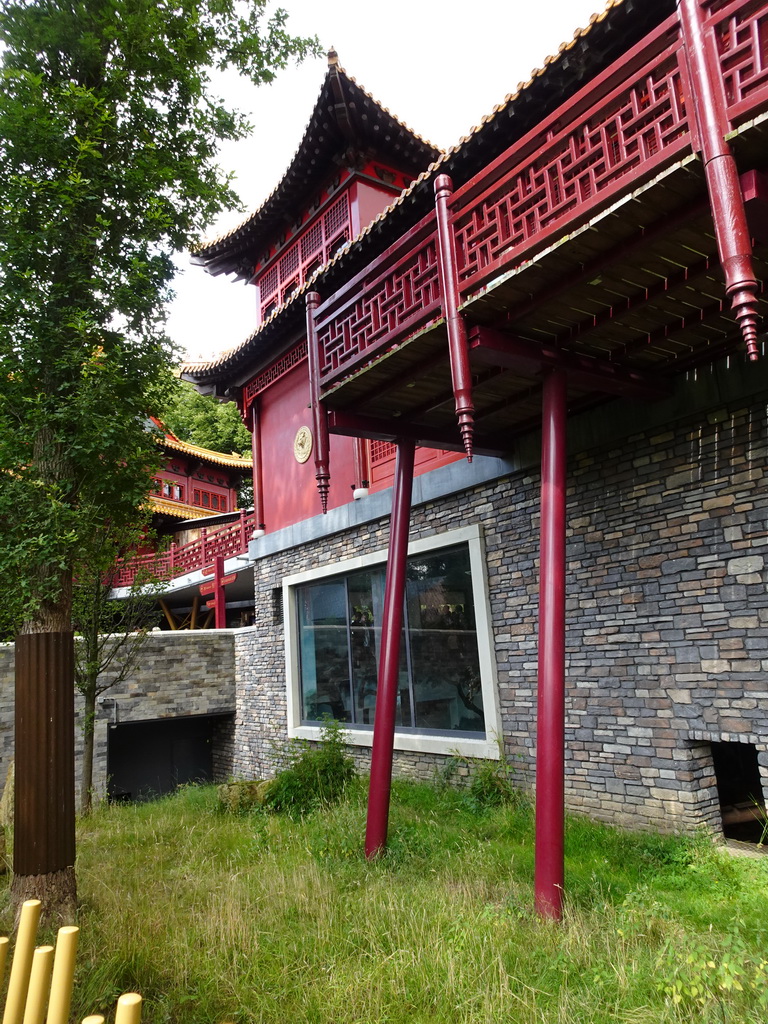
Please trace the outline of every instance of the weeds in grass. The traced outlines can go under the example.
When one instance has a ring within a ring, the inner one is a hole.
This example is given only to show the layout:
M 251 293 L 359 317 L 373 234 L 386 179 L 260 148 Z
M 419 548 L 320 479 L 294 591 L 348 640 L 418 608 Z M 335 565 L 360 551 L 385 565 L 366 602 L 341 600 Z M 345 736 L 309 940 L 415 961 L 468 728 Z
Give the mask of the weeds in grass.
M 269 784 L 264 793 L 264 806 L 271 810 L 301 816 L 321 805 L 328 805 L 338 802 L 356 771 L 354 761 L 347 753 L 343 729 L 339 722 L 329 717 L 324 719 L 319 744 L 314 747 L 304 740 L 290 740 L 286 755 L 287 766 L 281 770 Z
M 145 805 L 104 807 L 79 825 L 80 957 L 73 1017 L 113 1003 L 116 992 L 135 987 L 147 997 L 146 1019 L 159 1024 L 411 1024 L 649 1024 L 759 1024 L 766 1020 L 765 939 L 768 929 L 768 860 L 728 860 L 705 841 L 632 834 L 582 819 L 569 820 L 566 835 L 566 916 L 559 927 L 539 922 L 532 911 L 533 824 L 529 807 L 511 804 L 481 809 L 461 790 L 394 780 L 388 854 L 371 864 L 363 856 L 366 785 L 352 779 L 340 801 L 301 818 L 275 814 L 221 815 L 213 788 L 186 789 L 177 796 Z

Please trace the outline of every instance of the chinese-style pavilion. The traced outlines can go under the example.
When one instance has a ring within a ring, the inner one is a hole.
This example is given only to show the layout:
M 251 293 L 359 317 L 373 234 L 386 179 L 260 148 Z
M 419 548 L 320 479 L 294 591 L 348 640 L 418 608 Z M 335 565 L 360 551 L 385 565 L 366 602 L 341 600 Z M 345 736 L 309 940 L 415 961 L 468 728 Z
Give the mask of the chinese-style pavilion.
M 766 587 L 768 376 L 762 356 L 768 235 L 768 0 L 615 0 L 455 147 L 439 155 L 379 106 L 339 66 L 334 54 L 300 151 L 270 198 L 243 226 L 201 249 L 194 259 L 212 273 L 230 273 L 256 286 L 255 331 L 243 344 L 188 374 L 199 387 L 236 400 L 253 433 L 256 510 L 266 534 L 250 544 L 256 579 L 256 626 L 236 738 L 233 771 L 258 773 L 269 765 L 269 743 L 279 735 L 315 736 L 324 713 L 340 719 L 363 752 L 374 742 L 368 852 L 384 842 L 391 761 L 417 774 L 451 751 L 492 756 L 497 737 L 537 789 L 537 905 L 543 914 L 561 912 L 563 802 L 606 818 L 666 828 L 728 824 L 768 788 L 768 591 Z M 316 515 L 315 482 L 326 516 Z
M 164 453 L 165 463 L 157 475 L 154 488 L 150 495 L 150 504 L 153 516 L 153 525 L 159 535 L 173 534 L 177 542 L 183 543 L 195 538 L 194 522 L 238 511 L 238 490 L 243 480 L 252 474 L 252 462 L 234 453 L 224 453 L 213 451 L 180 439 L 158 421 L 154 421 L 155 427 L 163 435 L 158 439 Z

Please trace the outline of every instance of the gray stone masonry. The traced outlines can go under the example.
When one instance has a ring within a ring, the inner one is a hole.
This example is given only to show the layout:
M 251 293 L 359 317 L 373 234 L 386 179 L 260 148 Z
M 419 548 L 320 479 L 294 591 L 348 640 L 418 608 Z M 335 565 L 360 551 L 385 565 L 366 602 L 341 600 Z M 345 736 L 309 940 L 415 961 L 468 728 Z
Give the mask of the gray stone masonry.
M 232 716 L 235 708 L 234 630 L 158 632 L 147 637 L 136 668 L 117 687 L 108 690 L 99 698 L 95 731 L 94 767 L 94 791 L 97 798 L 103 797 L 106 791 L 108 730 L 111 723 L 141 722 L 173 717 L 226 714 Z M 0 783 L 4 781 L 13 749 L 14 646 L 4 643 L 0 648 Z M 213 756 L 215 778 L 226 779 L 232 772 L 232 724 L 223 719 L 215 728 Z M 80 777 L 81 733 L 79 720 L 82 702 L 78 695 L 76 702 L 76 764 L 78 793 Z
M 710 743 L 719 740 L 749 742 L 756 745 L 766 790 L 768 785 L 768 497 L 765 485 L 768 379 L 762 368 L 751 381 L 740 370 L 723 366 L 702 379 L 681 381 L 677 394 L 660 406 L 631 407 L 615 402 L 572 422 L 568 488 L 567 689 L 567 802 L 570 809 L 634 827 L 686 829 L 702 823 L 720 826 Z M 412 510 L 411 540 L 478 522 L 484 535 L 505 749 L 526 787 L 534 782 L 538 588 L 539 474 L 537 465 L 423 502 Z M 256 563 L 256 619 L 253 629 L 235 640 L 237 705 L 233 771 L 236 776 L 262 776 L 274 770 L 276 748 L 286 739 L 286 681 L 282 607 L 276 597 L 286 576 L 385 548 L 389 531 L 386 517 L 366 521 L 361 511 L 356 525 L 322 534 L 321 527 L 303 532 L 303 544 L 273 536 L 269 552 Z M 437 756 L 396 754 L 396 770 L 428 778 L 442 759 Z

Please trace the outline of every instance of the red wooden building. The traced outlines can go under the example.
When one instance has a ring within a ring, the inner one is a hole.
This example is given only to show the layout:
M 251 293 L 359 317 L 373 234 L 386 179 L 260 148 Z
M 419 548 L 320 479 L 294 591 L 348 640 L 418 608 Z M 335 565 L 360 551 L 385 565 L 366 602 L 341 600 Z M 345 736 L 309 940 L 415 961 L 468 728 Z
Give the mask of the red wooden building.
M 214 526 L 219 516 L 238 512 L 238 490 L 244 479 L 252 475 L 252 462 L 234 453 L 221 453 L 181 440 L 157 420 L 155 425 L 162 434 L 161 444 L 166 458 L 165 465 L 158 473 L 150 499 L 153 516 L 153 526 L 160 535 L 173 534 L 177 543 L 183 543 L 196 538 L 199 528 L 195 528 L 194 521 L 212 520 L 205 525 Z
M 664 827 L 721 826 L 749 796 L 762 802 L 768 781 L 768 495 L 763 480 L 768 437 L 768 376 L 762 356 L 768 223 L 768 0 L 616 0 L 454 148 L 440 155 L 393 118 L 343 72 L 334 55 L 298 155 L 268 201 L 238 229 L 200 249 L 194 262 L 255 285 L 255 332 L 238 347 L 187 374 L 198 387 L 235 400 L 253 433 L 256 512 L 266 534 L 252 542 L 256 623 L 235 742 L 234 773 L 258 774 L 270 765 L 269 741 L 284 734 L 312 737 L 324 712 L 341 719 L 362 752 L 371 746 L 374 711 L 372 852 L 385 832 L 390 747 L 400 768 L 419 773 L 453 750 L 491 756 L 498 737 L 536 788 L 539 831 L 537 900 L 543 913 L 560 912 L 563 802 L 613 820 Z

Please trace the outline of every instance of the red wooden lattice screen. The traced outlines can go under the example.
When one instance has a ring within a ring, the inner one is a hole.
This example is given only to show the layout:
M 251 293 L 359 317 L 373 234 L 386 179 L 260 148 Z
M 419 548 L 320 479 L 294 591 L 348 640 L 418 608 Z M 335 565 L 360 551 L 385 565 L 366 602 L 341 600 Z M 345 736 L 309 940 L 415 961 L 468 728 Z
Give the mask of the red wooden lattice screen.
M 333 204 L 298 237 L 279 259 L 258 280 L 261 314 L 263 321 L 280 305 L 324 263 L 329 261 L 339 246 L 351 238 L 351 221 L 348 195 L 344 193 Z
M 586 221 L 630 189 L 635 189 L 690 150 L 691 134 L 684 98 L 687 79 L 677 16 L 672 16 L 545 120 L 453 195 L 451 220 L 456 235 L 462 302 L 470 299 L 494 278 Z M 320 307 L 317 321 L 321 352 L 321 385 L 325 389 L 385 349 L 401 342 L 441 316 L 433 214 L 429 215 L 364 271 Z M 734 126 L 768 107 L 768 21 L 763 0 L 709 0 L 710 41 L 721 65 L 729 118 Z

